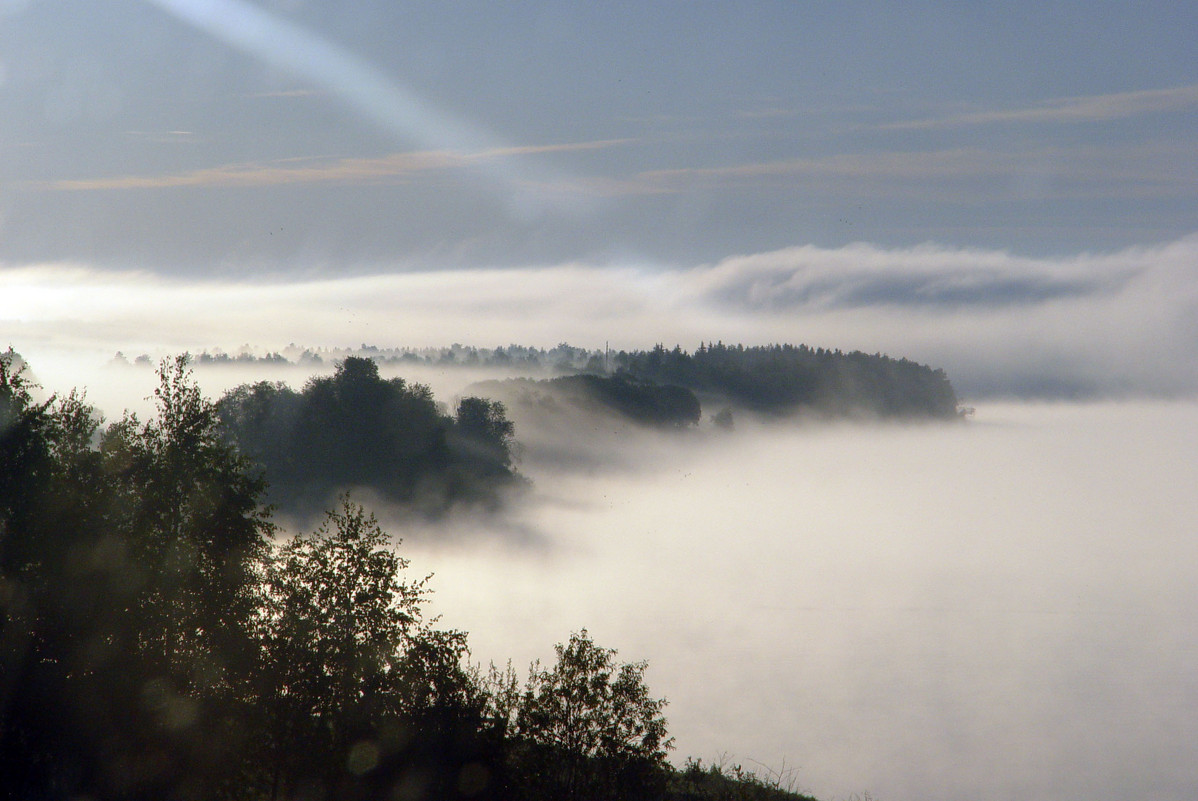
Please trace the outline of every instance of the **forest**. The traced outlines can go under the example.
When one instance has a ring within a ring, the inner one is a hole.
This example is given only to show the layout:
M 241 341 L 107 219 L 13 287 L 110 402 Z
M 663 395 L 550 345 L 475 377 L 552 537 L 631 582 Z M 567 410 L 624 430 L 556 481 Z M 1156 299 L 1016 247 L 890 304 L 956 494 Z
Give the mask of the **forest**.
M 0 357 L 0 794 L 9 799 L 757 799 L 800 799 L 775 776 L 760 777 L 735 765 L 671 764 L 665 705 L 645 684 L 646 662 L 624 662 L 581 629 L 556 646 L 553 664 L 534 663 L 523 680 L 512 667 L 471 663 L 467 632 L 442 628 L 424 612 L 432 589 L 427 578 L 412 577 L 398 541 L 365 508 L 343 495 L 311 532 L 285 537 L 272 518 L 263 471 L 230 441 L 227 420 L 243 422 L 276 401 L 304 419 L 306 402 L 337 416 L 339 381 L 366 376 L 364 387 L 380 387 L 368 364 L 347 361 L 332 379 L 316 381 L 296 397 L 272 385 L 239 392 L 236 416 L 203 396 L 184 356 L 160 363 L 155 414 L 145 421 L 130 413 L 106 424 L 79 392 L 41 400 L 12 351 Z M 468 452 L 479 457 L 472 476 L 508 468 L 499 445 L 512 434 L 494 405 L 462 403 L 453 419 L 432 426 L 440 434 L 402 457 L 451 475 Z M 427 416 L 425 391 L 385 381 L 378 400 L 391 415 L 403 407 Z M 396 491 L 411 491 L 414 472 L 396 478 Z
M 196 799 L 798 799 L 779 777 L 688 759 L 680 769 L 666 759 L 672 747 L 662 700 L 649 692 L 645 662 L 623 662 L 580 628 L 556 646 L 553 664 L 533 664 L 524 677 L 508 666 L 472 663 L 467 632 L 442 628 L 426 611 L 432 589 L 428 578 L 413 577 L 401 545 L 355 497 L 365 494 L 431 518 L 461 504 L 492 514 L 529 483 L 517 470 L 516 429 L 499 395 L 540 408 L 616 415 L 632 424 L 683 431 L 700 425 L 703 402 L 722 404 L 711 423 L 731 428 L 730 405 L 769 416 L 804 408 L 823 414 L 955 419 L 956 399 L 944 373 L 906 361 L 790 346 L 704 346 L 691 355 L 678 348 L 610 354 L 562 351 L 555 355 L 591 364 L 552 378 L 483 382 L 449 409 L 423 384 L 381 376 L 376 358 L 349 354 L 296 390 L 283 383 L 243 383 L 213 402 L 202 395 L 186 354 L 159 363 L 154 414 L 143 420 L 129 412 L 107 423 L 78 391 L 42 400 L 25 364 L 11 349 L 0 357 L 0 780 L 5 798 Z M 284 530 L 277 513 L 304 524 L 300 534 Z
M 495 507 L 502 491 L 518 488 L 522 479 L 515 473 L 511 449 L 515 430 L 502 404 L 478 397 L 461 398 L 453 415 L 443 414 L 427 386 L 406 383 L 402 378 L 383 379 L 374 360 L 351 356 L 338 363 L 335 374 L 311 379 L 300 393 L 281 383 L 260 382 L 238 386 L 224 395 L 215 407 L 226 440 L 266 473 L 268 501 L 295 515 L 308 517 L 324 508 L 342 489 L 369 488 L 388 500 L 433 516 L 455 503 Z
M 215 404 L 223 437 L 266 475 L 266 500 L 291 517 L 312 521 L 346 489 L 364 489 L 395 507 L 433 518 L 456 506 L 494 510 L 528 484 L 517 468 L 517 445 L 511 411 L 519 412 L 526 425 L 583 428 L 598 415 L 610 415 L 630 424 L 669 430 L 695 429 L 703 419 L 705 405 L 712 425 L 731 429 L 734 409 L 772 419 L 796 414 L 835 419 L 950 420 L 959 417 L 957 398 L 944 372 L 905 359 L 788 345 L 752 347 L 703 344 L 693 354 L 660 346 L 647 351 L 593 352 L 563 344 L 549 351 L 514 346 L 487 351 L 454 347 L 420 354 L 368 347 L 336 360 L 334 374 L 313 377 L 298 391 L 281 382 L 246 383 L 229 390 Z M 420 358 L 451 366 L 484 365 L 520 371 L 562 372 L 550 378 L 524 377 L 486 380 L 471 385 L 450 412 L 424 384 L 380 376 L 380 365 L 415 364 Z M 260 358 L 238 357 L 243 365 L 288 362 L 276 352 Z M 299 355 L 297 364 L 319 365 L 320 355 L 306 348 Z M 225 363 L 211 354 L 197 364 Z
M 945 372 L 908 360 L 857 351 L 849 352 L 789 344 L 752 347 L 703 343 L 692 355 L 677 346 L 670 351 L 660 345 L 648 351 L 618 352 L 613 358 L 616 369 L 635 378 L 683 386 L 704 395 L 763 413 L 784 414 L 803 410 L 826 416 L 865 416 L 898 419 L 950 419 L 958 414 L 958 400 Z
M 675 384 L 661 384 L 622 372 L 609 376 L 582 373 L 545 379 L 517 378 L 479 382 L 470 386 L 470 391 L 497 398 L 519 410 L 534 411 L 539 415 L 576 416 L 612 415 L 634 424 L 663 429 L 684 429 L 698 425 L 702 417 L 702 405 L 693 391 Z
M 484 349 L 456 344 L 442 348 L 383 348 L 365 344 L 355 349 L 313 349 L 292 344 L 283 350 L 254 355 L 248 345 L 238 354 L 204 351 L 194 358 L 197 366 L 293 366 L 316 368 L 351 357 L 366 359 L 387 367 L 422 366 L 487 369 L 511 375 L 561 377 L 576 375 L 622 378 L 628 383 L 679 386 L 693 391 L 706 406 L 733 406 L 775 416 L 803 412 L 832 417 L 875 417 L 901 419 L 949 419 L 958 413 L 958 399 L 944 371 L 906 359 L 861 352 L 788 344 L 750 346 L 703 342 L 691 353 L 676 344 L 672 349 L 659 344 L 648 350 L 602 350 L 581 348 L 562 343 L 550 349 L 515 345 Z M 591 393 L 616 408 L 631 408 L 616 398 L 625 388 L 609 384 Z M 130 361 L 119 352 L 112 364 L 151 367 L 154 361 L 145 353 Z

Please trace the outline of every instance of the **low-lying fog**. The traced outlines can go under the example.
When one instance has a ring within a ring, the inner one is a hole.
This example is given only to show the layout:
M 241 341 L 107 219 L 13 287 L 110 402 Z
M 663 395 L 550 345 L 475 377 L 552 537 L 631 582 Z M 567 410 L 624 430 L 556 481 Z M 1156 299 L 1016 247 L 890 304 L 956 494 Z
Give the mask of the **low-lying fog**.
M 1083 405 L 984 405 L 968 425 L 824 425 L 756 427 L 740 420 L 731 434 L 676 437 L 607 433 L 595 446 L 630 457 L 613 467 L 541 461 L 530 447 L 522 468 L 535 482 L 534 498 L 499 521 L 459 523 L 477 536 L 452 538 L 452 546 L 410 529 L 404 548 L 416 571 L 434 571 L 435 607 L 446 625 L 470 631 L 475 658 L 524 666 L 581 627 L 629 660 L 648 659 L 650 689 L 665 697 L 678 754 L 796 771 L 797 787 L 830 801 L 865 792 L 885 801 L 979 798 L 1191 799 L 1198 784 L 1198 719 L 1198 589 L 1198 492 L 1198 404 L 1145 402 Z
M 1026 798 L 1192 800 L 1198 781 L 1198 672 L 1198 492 L 1198 402 L 1139 401 L 1080 404 L 982 403 L 967 424 L 757 424 L 740 415 L 731 433 L 704 426 L 683 436 L 638 432 L 600 422 L 549 429 L 517 416 L 523 471 L 535 484 L 530 496 L 499 516 L 459 518 L 434 529 L 387 521 L 416 573 L 435 572 L 433 608 L 447 626 L 467 630 L 478 661 L 512 662 L 521 675 L 532 658 L 552 659 L 552 646 L 582 627 L 627 660 L 648 659 L 650 688 L 665 697 L 677 754 L 790 772 L 798 788 L 829 801 L 867 792 L 880 801 Z M 155 376 L 146 368 L 75 374 L 105 411 L 131 406 L 147 412 Z M 306 370 L 197 369 L 202 387 L 211 398 L 243 380 L 282 379 L 301 386 Z M 428 368 L 402 374 L 430 385 L 448 403 L 471 381 L 495 375 Z M 32 367 L 50 389 L 63 390 L 68 371 L 34 361 Z
M 627 660 L 647 659 L 650 689 L 665 697 L 677 754 L 790 772 L 798 788 L 829 801 L 867 792 L 880 801 L 1026 798 L 1192 800 L 1198 781 L 1198 672 L 1198 492 L 1198 402 L 1130 401 L 1081 404 L 981 403 L 969 423 L 910 425 L 756 423 L 739 415 L 731 433 L 705 424 L 686 435 L 649 434 L 599 421 L 547 428 L 515 413 L 532 494 L 498 517 L 465 517 L 425 530 L 383 518 L 417 573 L 435 572 L 433 609 L 448 626 L 468 630 L 476 660 L 513 663 L 519 672 L 583 626 Z M 89 397 L 109 413 L 127 406 L 147 413 L 155 378 L 150 369 L 114 368 L 81 374 L 76 365 L 32 360 L 33 370 L 50 390 L 88 383 Z M 310 370 L 200 367 L 196 374 L 210 398 L 243 381 L 279 378 L 301 386 Z M 406 378 L 431 384 L 439 400 L 451 403 L 470 381 L 497 375 L 454 368 L 403 369 Z

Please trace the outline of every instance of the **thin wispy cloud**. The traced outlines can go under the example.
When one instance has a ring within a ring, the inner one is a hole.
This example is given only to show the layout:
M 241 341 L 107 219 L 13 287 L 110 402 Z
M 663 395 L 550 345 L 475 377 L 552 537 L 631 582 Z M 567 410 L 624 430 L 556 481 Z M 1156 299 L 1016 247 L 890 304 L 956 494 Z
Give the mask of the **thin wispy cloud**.
M 494 148 L 475 152 L 423 151 L 396 153 L 374 158 L 294 158 L 224 165 L 177 173 L 154 175 L 130 175 L 89 179 L 73 179 L 39 183 L 33 187 L 53 191 L 139 190 L 196 187 L 249 188 L 299 184 L 373 184 L 404 181 L 414 173 L 468 168 L 475 165 L 515 157 L 600 149 L 620 145 L 629 140 L 604 140 L 602 141 Z
M 960 148 L 926 151 L 850 153 L 814 158 L 798 158 L 715 166 L 685 167 L 641 172 L 620 185 L 628 194 L 679 191 L 698 186 L 721 184 L 743 188 L 771 188 L 793 186 L 857 197 L 900 196 L 952 200 L 977 199 L 981 194 L 1033 192 L 1042 197 L 1172 197 L 1194 195 L 1198 171 L 1185 146 L 1148 143 L 1124 146 L 1098 146 L 1078 148 L 1042 148 L 1026 151 L 997 151 L 978 148 Z
M 192 143 L 201 141 L 193 131 L 181 130 L 150 131 L 138 130 L 129 130 L 125 132 L 125 136 L 135 141 L 159 144 L 177 144 Z
M 299 98 L 319 96 L 324 93 L 309 89 L 294 89 L 288 90 L 247 93 L 240 96 L 249 99 L 272 98 Z
M 905 130 L 976 126 L 1009 123 L 1064 123 L 1099 122 L 1142 115 L 1179 111 L 1198 108 L 1198 84 L 1171 88 L 1054 99 L 1034 106 L 1016 109 L 983 111 L 936 118 L 891 123 L 880 127 L 890 130 Z

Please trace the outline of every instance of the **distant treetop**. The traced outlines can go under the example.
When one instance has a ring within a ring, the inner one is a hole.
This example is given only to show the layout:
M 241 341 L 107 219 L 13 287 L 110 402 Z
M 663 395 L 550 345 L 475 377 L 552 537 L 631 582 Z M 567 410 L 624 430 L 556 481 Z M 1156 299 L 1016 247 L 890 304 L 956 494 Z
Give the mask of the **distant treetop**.
M 219 350 L 198 354 L 195 365 L 253 366 L 257 365 L 313 367 L 358 358 L 389 367 L 426 366 L 484 368 L 514 376 L 549 376 L 572 375 L 623 376 L 643 384 L 680 386 L 698 394 L 701 400 L 718 400 L 766 414 L 784 414 L 803 410 L 831 416 L 872 416 L 886 418 L 954 418 L 960 416 L 956 394 L 943 371 L 901 357 L 790 344 L 751 345 L 702 342 L 692 354 L 676 344 L 671 350 L 659 343 L 649 350 L 588 349 L 561 343 L 549 349 L 512 344 L 487 349 L 459 344 L 436 348 L 384 348 L 363 343 L 358 349 L 308 348 L 292 343 L 280 351 L 255 355 L 247 345 L 234 356 Z M 129 360 L 118 352 L 112 363 L 127 365 Z M 134 365 L 150 365 L 149 357 L 139 356 Z M 619 389 L 613 386 L 596 388 L 605 391 Z

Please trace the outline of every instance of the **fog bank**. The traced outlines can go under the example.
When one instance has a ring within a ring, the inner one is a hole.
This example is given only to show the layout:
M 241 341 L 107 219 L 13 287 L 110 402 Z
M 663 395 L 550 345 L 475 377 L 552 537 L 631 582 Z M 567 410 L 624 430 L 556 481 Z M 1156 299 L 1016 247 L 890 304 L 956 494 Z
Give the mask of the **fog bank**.
M 833 249 L 806 246 L 730 257 L 711 265 L 661 265 L 629 259 L 619 264 L 570 263 L 511 269 L 457 269 L 380 274 L 271 281 L 174 281 L 138 273 L 103 272 L 84 265 L 0 265 L 0 344 L 10 343 L 44 370 L 67 357 L 76 365 L 80 354 L 99 366 L 119 351 L 157 356 L 219 347 L 234 354 L 247 345 L 261 353 L 295 344 L 315 347 L 444 346 L 456 341 L 485 348 L 513 343 L 551 348 L 562 341 L 588 348 L 641 349 L 659 342 L 692 350 L 705 340 L 762 344 L 784 342 L 902 356 L 945 369 L 960 394 L 971 400 L 1000 397 L 1177 396 L 1198 392 L 1198 237 L 1115 252 L 1032 259 L 1009 253 L 933 245 L 889 250 L 862 243 Z
M 1191 712 L 1198 704 L 1198 551 L 1192 546 L 1198 512 L 1198 402 L 1129 401 L 1092 403 L 983 403 L 967 424 L 896 425 L 785 423 L 766 426 L 738 414 L 734 431 L 648 432 L 595 417 L 536 432 L 530 419 L 518 419 L 517 437 L 526 444 L 521 470 L 534 481 L 532 495 L 498 516 L 459 515 L 437 526 L 387 520 L 417 572 L 434 571 L 434 614 L 469 632 L 475 658 L 524 666 L 581 627 L 628 659 L 649 659 L 652 691 L 665 697 L 678 755 L 796 768 L 800 788 L 828 801 L 867 791 L 880 801 L 964 798 L 1192 799 L 1198 785 L 1192 750 L 1198 731 Z M 259 370 L 199 371 L 200 384 L 211 398 L 240 381 L 278 378 L 301 384 L 308 373 L 290 368 L 271 375 Z M 98 374 L 128 377 L 104 388 L 118 409 L 153 391 L 153 371 L 126 368 Z M 433 369 L 404 375 L 431 383 L 445 402 L 480 373 Z M 32 362 L 44 381 L 67 367 Z M 77 381 L 45 382 L 60 392 Z
M 1192 754 L 1198 689 L 1192 666 L 1198 654 L 1198 553 L 1192 543 L 1198 511 L 1198 406 L 1186 402 L 1082 405 L 986 405 L 970 425 L 879 426 L 841 425 L 739 430 L 725 437 L 628 439 L 630 432 L 610 433 L 646 460 L 607 470 L 581 465 L 573 471 L 526 454 L 525 470 L 537 484 L 535 500 L 496 526 L 471 520 L 474 536 L 445 545 L 414 531 L 405 548 L 418 568 L 434 570 L 435 605 L 447 625 L 469 629 L 476 657 L 525 664 L 582 627 L 629 659 L 650 659 L 649 686 L 671 700 L 667 713 L 682 754 L 796 768 L 801 788 L 832 800 L 864 791 L 886 801 L 965 798 L 1190 799 L 1198 785 Z M 515 528 L 533 535 L 512 543 Z

